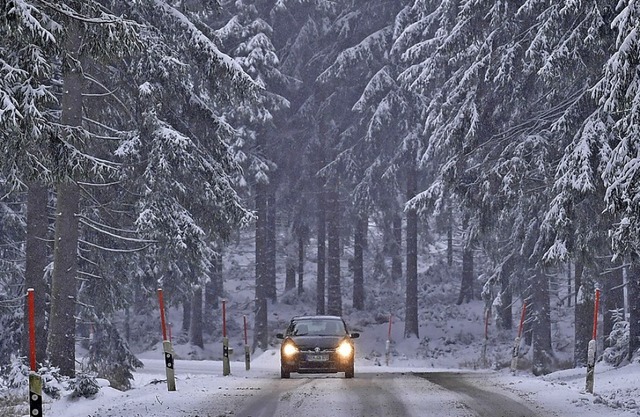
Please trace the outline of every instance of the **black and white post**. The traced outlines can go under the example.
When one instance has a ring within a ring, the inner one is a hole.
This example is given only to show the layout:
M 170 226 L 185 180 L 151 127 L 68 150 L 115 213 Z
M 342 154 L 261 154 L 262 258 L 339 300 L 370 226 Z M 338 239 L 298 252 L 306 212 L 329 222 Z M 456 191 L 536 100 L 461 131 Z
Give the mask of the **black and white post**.
M 157 291 L 159 300 L 161 323 L 163 338 L 163 354 L 164 354 L 167 382 L 168 391 L 176 391 L 175 378 L 175 374 L 173 352 L 171 341 L 167 337 L 167 332 L 165 316 L 165 312 L 163 294 L 163 290 L 159 288 Z
M 223 376 L 226 376 L 230 374 L 230 369 L 229 348 L 229 340 L 227 336 L 226 327 L 226 300 L 222 300 L 222 310 L 223 332 Z

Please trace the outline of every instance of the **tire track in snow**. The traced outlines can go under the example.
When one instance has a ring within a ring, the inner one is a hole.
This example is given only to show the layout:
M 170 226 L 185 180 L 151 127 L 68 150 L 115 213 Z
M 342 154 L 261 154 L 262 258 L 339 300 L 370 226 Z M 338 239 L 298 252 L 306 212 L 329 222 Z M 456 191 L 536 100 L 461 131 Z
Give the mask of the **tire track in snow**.
M 453 392 L 459 396 L 460 402 L 471 410 L 480 417 L 540 417 L 540 415 L 533 411 L 525 405 L 503 394 L 491 390 L 480 388 L 479 384 L 473 382 L 474 378 L 486 384 L 487 380 L 490 378 L 489 374 L 473 374 L 439 372 L 431 373 L 416 373 L 415 375 L 441 387 Z

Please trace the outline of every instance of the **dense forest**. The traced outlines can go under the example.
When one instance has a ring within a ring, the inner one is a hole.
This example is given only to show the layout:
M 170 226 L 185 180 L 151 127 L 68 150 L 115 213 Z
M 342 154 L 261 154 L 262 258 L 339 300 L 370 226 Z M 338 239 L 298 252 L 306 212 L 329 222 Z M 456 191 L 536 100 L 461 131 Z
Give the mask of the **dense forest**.
M 462 262 L 459 304 L 474 298 L 474 258 L 488 264 L 484 288 L 496 288 L 501 327 L 511 329 L 514 298 L 529 300 L 534 374 L 550 372 L 553 367 L 548 276 L 564 272 L 570 287 L 568 303 L 575 303 L 575 365 L 583 364 L 591 331 L 594 288 L 601 288 L 605 335 L 619 322 L 628 323 L 628 357 L 640 348 L 640 3 L 634 0 L 66 0 L 0 0 L 0 330 L 0 363 L 7 364 L 15 351 L 27 352 L 25 289 L 35 289 L 37 308 L 38 359 L 74 377 L 76 341 L 92 327 L 99 342 L 91 351 L 90 366 L 104 376 L 119 372 L 122 388 L 137 361 L 113 320 L 114 313 L 140 315 L 155 307 L 156 288 L 166 288 L 171 303 L 184 309 L 193 343 L 202 343 L 202 321 L 225 291 L 221 269 L 227 241 L 241 229 L 255 232 L 255 296 L 254 349 L 268 347 L 268 303 L 277 301 L 276 258 L 286 259 L 286 289 L 302 291 L 305 279 L 317 285 L 316 313 L 342 314 L 341 263 L 345 241 L 353 247 L 353 309 L 364 309 L 366 281 L 363 266 L 368 226 L 375 223 L 386 237 L 380 257 L 390 265 L 390 280 L 406 280 L 405 337 L 418 337 L 418 249 L 421 234 L 430 231 L 448 242 L 447 263 Z M 316 252 L 317 276 L 303 276 L 306 250 Z M 464 249 L 459 261 L 451 255 L 454 236 Z

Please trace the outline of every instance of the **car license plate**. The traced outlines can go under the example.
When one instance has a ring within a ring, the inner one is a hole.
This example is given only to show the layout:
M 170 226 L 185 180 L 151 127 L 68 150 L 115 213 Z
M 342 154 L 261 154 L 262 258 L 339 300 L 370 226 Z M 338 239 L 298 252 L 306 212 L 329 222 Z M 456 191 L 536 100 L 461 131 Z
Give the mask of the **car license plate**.
M 328 355 L 324 354 L 311 354 L 307 355 L 307 361 L 319 362 L 323 362 L 328 360 Z

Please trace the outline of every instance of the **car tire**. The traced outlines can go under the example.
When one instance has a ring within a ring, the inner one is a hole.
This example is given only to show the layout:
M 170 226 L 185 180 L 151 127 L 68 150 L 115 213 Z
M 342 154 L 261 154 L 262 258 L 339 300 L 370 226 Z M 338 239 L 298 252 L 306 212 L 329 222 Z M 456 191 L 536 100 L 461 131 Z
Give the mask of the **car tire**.
M 354 366 L 352 363 L 351 366 L 345 372 L 345 378 L 353 378 L 354 376 Z
M 289 379 L 290 377 L 290 372 L 283 367 L 281 367 L 281 379 Z

